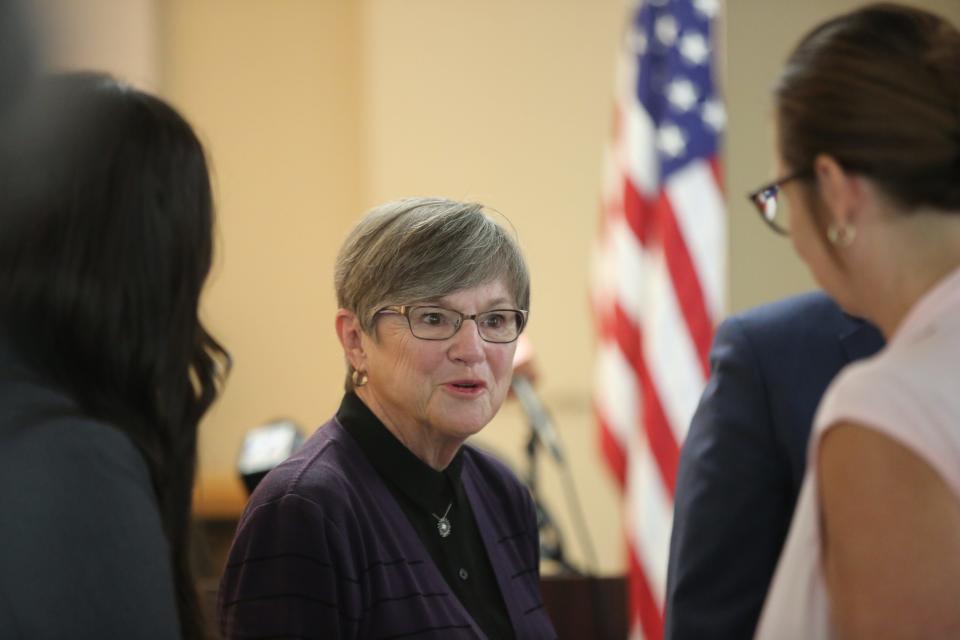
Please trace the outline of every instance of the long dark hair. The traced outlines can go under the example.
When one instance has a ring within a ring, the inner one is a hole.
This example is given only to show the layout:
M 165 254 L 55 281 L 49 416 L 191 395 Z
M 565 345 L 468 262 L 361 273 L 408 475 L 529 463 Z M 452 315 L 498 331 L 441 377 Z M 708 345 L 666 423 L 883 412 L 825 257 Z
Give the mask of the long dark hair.
M 230 362 L 224 349 L 205 329 L 198 316 L 199 296 L 211 265 L 213 238 L 213 205 L 204 149 L 188 123 L 164 101 L 99 74 L 75 73 L 43 78 L 3 127 L 0 164 L 0 320 L 22 356 L 71 395 L 84 413 L 111 423 L 131 438 L 147 460 L 170 549 L 183 637 L 203 638 L 203 623 L 190 568 L 190 513 L 196 461 L 198 423 L 217 395 Z
M 921 206 L 943 211 L 960 211 L 960 31 L 943 17 L 915 8 L 889 3 L 869 5 L 827 21 L 806 35 L 790 56 L 775 92 L 780 150 L 788 169 L 795 171 L 811 169 L 817 153 L 832 155 L 845 169 L 868 176 L 902 207 L 905 213 Z

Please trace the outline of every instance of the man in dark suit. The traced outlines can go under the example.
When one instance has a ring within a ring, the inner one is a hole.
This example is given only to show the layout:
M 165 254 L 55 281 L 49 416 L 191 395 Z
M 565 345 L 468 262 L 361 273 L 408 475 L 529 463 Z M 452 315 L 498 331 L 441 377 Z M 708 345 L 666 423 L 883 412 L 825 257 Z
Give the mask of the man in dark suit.
M 683 445 L 677 479 L 667 587 L 665 637 L 669 640 L 752 638 L 773 573 L 787 533 L 805 469 L 808 438 L 817 404 L 832 379 L 847 363 L 873 354 L 883 346 L 883 338 L 873 326 L 845 314 L 824 293 L 810 293 L 761 307 L 727 319 L 717 331 L 711 354 L 711 375 Z

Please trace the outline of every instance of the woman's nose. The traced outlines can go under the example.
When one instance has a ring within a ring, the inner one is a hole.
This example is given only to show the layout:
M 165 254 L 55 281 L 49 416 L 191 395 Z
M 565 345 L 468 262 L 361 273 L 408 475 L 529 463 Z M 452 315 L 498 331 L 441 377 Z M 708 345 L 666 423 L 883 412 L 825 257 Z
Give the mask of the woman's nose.
M 471 319 L 465 319 L 459 330 L 451 339 L 453 343 L 450 348 L 449 353 L 450 357 L 456 360 L 460 360 L 469 364 L 484 360 L 485 355 L 484 346 L 484 342 L 479 334 L 477 325 L 475 320 Z

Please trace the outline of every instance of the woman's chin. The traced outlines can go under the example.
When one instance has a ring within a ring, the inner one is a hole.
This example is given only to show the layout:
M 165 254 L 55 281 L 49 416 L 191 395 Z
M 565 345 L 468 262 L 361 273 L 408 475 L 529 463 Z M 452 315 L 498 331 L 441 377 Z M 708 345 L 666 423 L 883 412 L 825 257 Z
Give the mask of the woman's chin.
M 477 406 L 469 407 L 449 407 L 439 413 L 433 423 L 436 429 L 449 435 L 465 439 L 481 431 L 492 419 L 496 412 L 491 411 L 487 403 L 477 403 Z

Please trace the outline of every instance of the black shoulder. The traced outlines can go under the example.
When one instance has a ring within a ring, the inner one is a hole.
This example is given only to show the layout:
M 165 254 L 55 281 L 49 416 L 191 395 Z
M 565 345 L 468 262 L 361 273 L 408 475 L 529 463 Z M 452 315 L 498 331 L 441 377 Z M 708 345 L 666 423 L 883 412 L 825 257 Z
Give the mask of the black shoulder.
M 4 518 L 0 518 L 0 564 L 4 567 L 0 588 L 13 603 L 18 621 L 28 637 L 92 637 L 92 629 L 104 629 L 103 637 L 142 638 L 155 634 L 174 637 L 177 617 L 168 546 L 145 458 L 124 433 L 111 425 L 78 416 L 51 417 L 21 429 L 5 428 L 0 444 L 0 504 L 4 504 Z M 51 602 L 67 603 L 57 616 L 50 616 L 46 605 Z
M 153 500 L 152 483 L 146 461 L 131 439 L 119 429 L 107 423 L 78 415 L 60 414 L 26 425 L 4 425 L 0 449 L 3 472 L 17 478 L 17 484 L 30 485 L 33 491 L 56 490 L 58 486 L 71 487 L 74 492 L 92 492 L 88 495 L 112 495 L 116 490 L 116 483 L 120 482 L 140 488 L 148 497 L 148 502 Z

